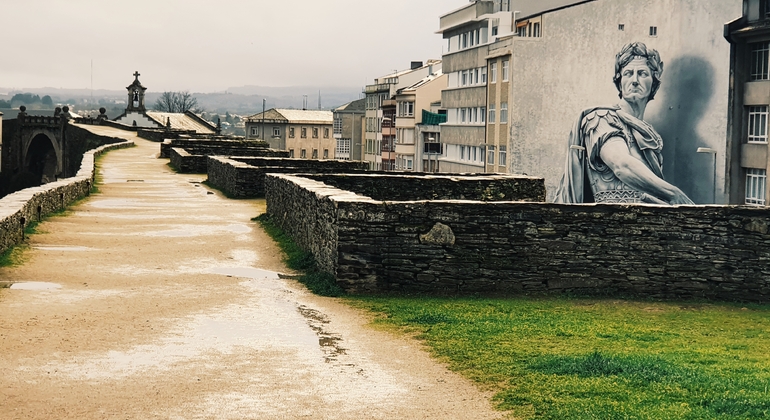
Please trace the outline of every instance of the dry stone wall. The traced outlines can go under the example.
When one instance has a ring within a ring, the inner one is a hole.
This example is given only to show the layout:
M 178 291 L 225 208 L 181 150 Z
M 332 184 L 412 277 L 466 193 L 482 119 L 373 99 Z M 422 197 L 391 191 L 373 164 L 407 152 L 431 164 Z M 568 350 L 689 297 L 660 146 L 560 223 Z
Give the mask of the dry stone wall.
M 287 159 L 267 157 L 232 157 L 210 156 L 208 160 L 207 168 L 209 185 L 221 190 L 230 197 L 237 198 L 265 197 L 265 178 L 268 173 L 333 173 L 363 171 L 368 167 L 366 162 L 327 160 Z
M 37 187 L 29 188 L 11 194 L 0 199 L 0 253 L 4 252 L 10 248 L 21 243 L 24 238 L 24 227 L 31 222 L 38 221 L 50 214 L 65 208 L 72 203 L 89 195 L 95 176 L 95 158 L 106 151 L 133 146 L 133 142 L 128 141 L 120 143 L 110 144 L 85 152 L 82 159 L 80 168 L 76 176 L 64 179 Z
M 305 248 L 313 252 L 322 267 L 336 276 L 340 285 L 353 292 L 403 292 L 516 294 L 534 292 L 574 292 L 584 294 L 670 299 L 704 298 L 717 300 L 770 302 L 770 211 L 758 207 L 710 206 L 670 207 L 639 205 L 564 205 L 545 203 L 501 201 L 495 202 L 448 200 L 380 201 L 335 188 L 317 180 L 285 175 L 269 175 L 267 179 L 268 213 Z

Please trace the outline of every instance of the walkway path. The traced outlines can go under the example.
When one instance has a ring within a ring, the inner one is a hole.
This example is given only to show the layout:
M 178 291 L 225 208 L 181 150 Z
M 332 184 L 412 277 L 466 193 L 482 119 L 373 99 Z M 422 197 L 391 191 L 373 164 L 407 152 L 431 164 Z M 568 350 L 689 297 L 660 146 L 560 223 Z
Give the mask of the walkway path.
M 175 174 L 166 165 L 167 159 L 156 159 L 158 144 L 136 139 L 138 147 L 110 152 L 103 158 L 101 191 L 62 216 L 52 218 L 39 225 L 40 234 L 32 235 L 24 266 L 0 269 L 0 280 L 21 282 L 0 291 L 0 419 L 294 419 L 480 419 L 497 417 L 484 393 L 428 358 L 416 342 L 371 329 L 365 316 L 333 299 L 315 297 L 290 280 L 279 280 L 275 273 L 285 270 L 275 245 L 250 219 L 264 210 L 264 200 L 231 201 L 201 185 L 204 176 Z M 117 130 L 90 127 L 103 134 L 128 136 Z

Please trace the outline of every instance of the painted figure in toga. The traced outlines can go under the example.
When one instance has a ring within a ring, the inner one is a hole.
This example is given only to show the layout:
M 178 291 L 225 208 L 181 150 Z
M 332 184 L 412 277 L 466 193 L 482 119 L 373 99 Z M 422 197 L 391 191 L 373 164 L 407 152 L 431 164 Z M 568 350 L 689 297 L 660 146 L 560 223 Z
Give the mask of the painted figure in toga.
M 558 203 L 649 203 L 669 205 L 694 204 L 680 189 L 665 181 L 663 175 L 662 139 L 652 126 L 644 121 L 644 112 L 649 101 L 653 100 L 660 86 L 663 64 L 657 51 L 638 42 L 625 45 L 616 56 L 614 82 L 619 92 L 620 100 L 616 106 L 590 108 L 581 113 L 570 133 L 565 170 L 554 201 Z

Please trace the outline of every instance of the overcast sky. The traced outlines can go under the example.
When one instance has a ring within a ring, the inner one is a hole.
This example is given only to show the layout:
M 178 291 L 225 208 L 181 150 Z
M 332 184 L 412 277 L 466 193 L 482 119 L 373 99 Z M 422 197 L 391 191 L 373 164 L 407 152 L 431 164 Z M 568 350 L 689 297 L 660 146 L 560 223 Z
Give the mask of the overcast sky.
M 467 4 L 468 0 L 139 0 L 122 1 L 102 0 L 35 0 L 30 2 L 4 0 L 0 6 L 0 27 L 5 35 L 0 50 L 0 87 L 14 89 L 47 87 L 62 88 L 91 88 L 91 61 L 93 61 L 93 89 L 123 90 L 133 79 L 135 69 L 142 74 L 140 80 L 150 91 L 189 90 L 195 92 L 213 92 L 244 85 L 275 86 L 362 86 L 394 70 L 407 68 L 412 60 L 440 59 L 444 43 L 438 34 L 439 16 Z

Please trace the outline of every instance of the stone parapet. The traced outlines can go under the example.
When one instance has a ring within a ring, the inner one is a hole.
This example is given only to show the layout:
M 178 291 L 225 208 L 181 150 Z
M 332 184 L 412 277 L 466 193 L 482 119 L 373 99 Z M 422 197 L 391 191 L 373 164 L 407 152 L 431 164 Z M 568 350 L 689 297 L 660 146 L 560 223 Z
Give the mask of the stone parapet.
M 252 198 L 265 196 L 265 178 L 268 173 L 336 173 L 364 172 L 368 166 L 366 162 L 326 160 L 289 159 L 265 157 L 233 157 L 211 156 L 208 160 L 207 168 L 209 185 L 221 190 L 230 197 L 237 198 Z
M 106 151 L 133 146 L 133 142 L 127 141 L 125 142 L 105 145 L 84 153 L 79 170 L 75 176 L 50 183 L 37 187 L 29 188 L 13 193 L 0 199 L 0 253 L 4 252 L 10 248 L 21 243 L 24 238 L 24 227 L 31 222 L 38 221 L 50 214 L 63 209 L 72 203 L 89 195 L 94 181 L 95 173 L 95 158 Z
M 322 269 L 334 275 L 342 287 L 351 292 L 398 292 L 511 294 L 557 292 L 664 299 L 705 299 L 770 303 L 770 210 L 761 207 L 733 206 L 572 205 L 507 201 L 437 200 L 382 201 L 326 184 L 323 177 L 269 174 L 266 180 L 267 213 L 303 248 L 313 253 Z M 425 183 L 416 179 L 413 188 L 419 188 Z

